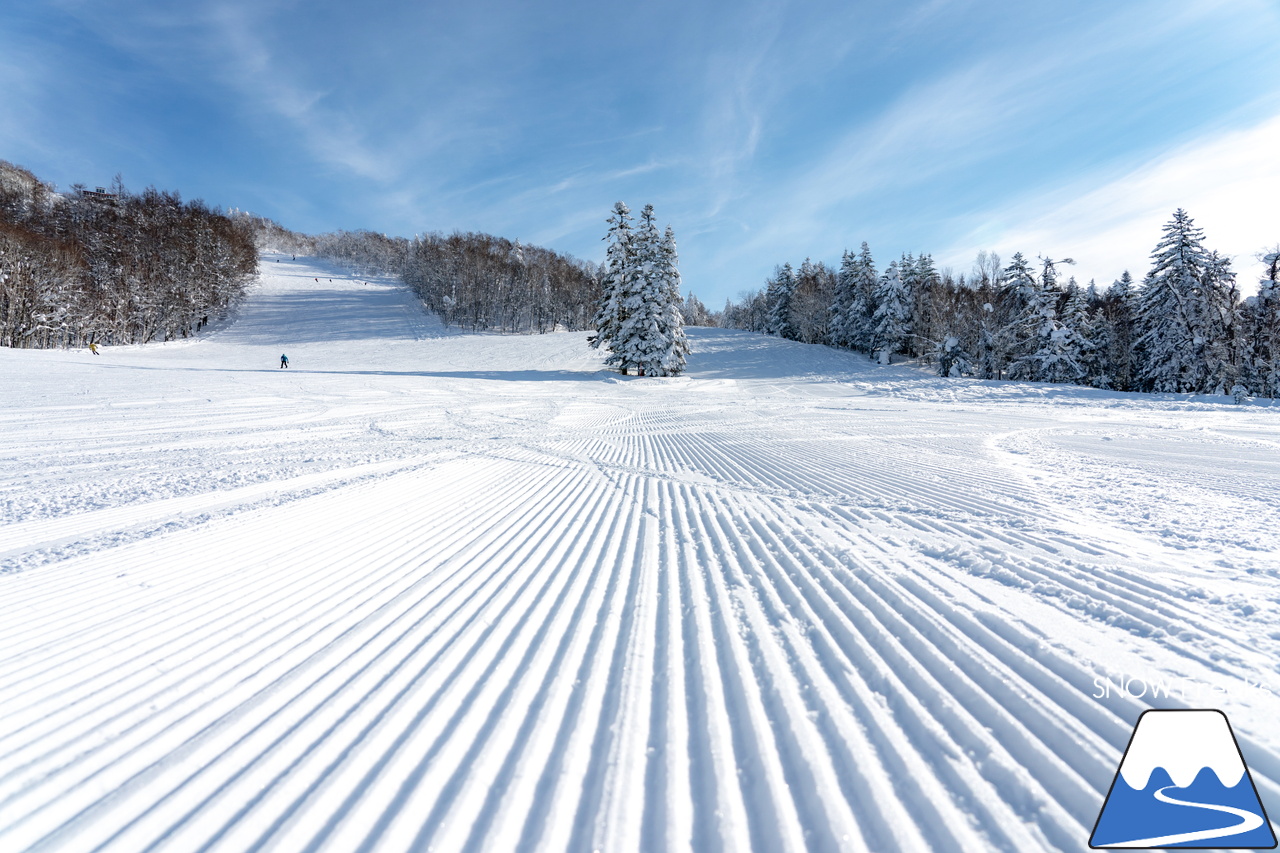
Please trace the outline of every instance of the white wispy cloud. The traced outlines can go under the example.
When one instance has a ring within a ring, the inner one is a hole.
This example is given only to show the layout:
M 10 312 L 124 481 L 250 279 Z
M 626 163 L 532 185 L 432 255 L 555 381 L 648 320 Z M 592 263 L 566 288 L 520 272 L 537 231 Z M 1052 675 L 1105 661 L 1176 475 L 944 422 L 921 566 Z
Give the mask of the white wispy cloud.
M 1266 119 L 1246 128 L 1212 132 L 1121 175 L 1099 174 L 1082 176 L 1049 191 L 1044 191 L 978 215 L 979 225 L 938 256 L 962 271 L 980 248 L 993 249 L 1008 257 L 1015 251 L 1076 258 L 1077 266 L 1070 272 L 1083 282 L 1093 278 L 1105 286 L 1127 268 L 1139 279 L 1149 265 L 1148 254 L 1159 238 L 1161 227 L 1178 207 L 1185 208 L 1205 231 L 1208 246 L 1232 257 L 1246 293 L 1253 287 L 1253 254 L 1280 241 L 1280 215 L 1276 210 L 1280 192 L 1280 118 L 1279 109 Z
M 1257 0 L 1186 0 L 1182 2 L 1129 4 L 1060 31 L 1007 40 L 1000 49 L 978 54 L 907 89 L 875 115 L 850 121 L 819 158 L 779 179 L 735 210 L 751 233 L 746 241 L 719 241 L 706 267 L 723 270 L 750 257 L 765 275 L 773 263 L 810 256 L 834 261 L 843 249 L 872 234 L 885 235 L 892 255 L 899 251 L 931 251 L 942 261 L 966 270 L 978 248 L 1094 258 L 1093 246 L 1116 246 L 1113 254 L 1098 253 L 1097 276 L 1118 275 L 1123 242 L 1140 236 L 1141 226 L 1121 237 L 1119 224 L 1096 215 L 1104 196 L 1089 196 L 1102 182 L 1101 172 L 1064 181 L 1051 156 L 1035 154 L 1036 146 L 1052 147 L 1056 134 L 1070 131 L 1094 160 L 1110 164 L 1112 179 L 1136 169 L 1134 145 L 1112 147 L 1102 127 L 1094 139 L 1067 124 L 1098 120 L 1093 98 L 1119 85 L 1116 74 L 1132 69 L 1134 55 L 1156 57 L 1141 72 L 1149 89 L 1164 87 L 1161 62 L 1175 63 L 1185 57 L 1166 48 L 1195 34 L 1207 57 L 1227 46 L 1216 38 L 1239 31 L 1224 20 L 1244 20 L 1257 11 Z M 1179 203 L 1198 212 L 1207 228 L 1237 234 L 1228 250 L 1238 255 L 1252 251 L 1261 224 L 1245 227 L 1244 219 L 1257 220 L 1260 208 L 1242 203 L 1249 181 L 1267 183 L 1277 165 L 1266 161 L 1265 131 L 1243 137 L 1199 141 L 1187 158 L 1161 157 L 1166 166 L 1142 185 L 1118 184 L 1110 208 L 1136 208 L 1123 219 L 1134 223 L 1156 211 L 1156 227 Z M 1039 238 L 1056 222 L 1066 223 L 1069 211 L 1080 211 L 1063 240 Z M 1006 161 L 1020 159 L 1028 182 L 1011 191 Z M 1197 158 L 1214 161 L 1213 172 L 1191 173 Z M 1152 241 L 1144 234 L 1127 248 L 1137 247 L 1139 262 Z M 950 196 L 964 195 L 974 206 L 959 210 Z M 930 19 L 946 11 L 941 3 L 926 8 Z M 1147 156 L 1160 145 L 1146 136 Z M 1042 231 L 1033 231 L 1028 223 L 1044 221 Z M 1275 23 L 1275 8 L 1260 19 Z
M 58 0 L 59 7 L 102 41 L 140 65 L 158 69 L 166 79 L 199 91 L 211 84 L 221 88 L 222 102 L 232 114 L 249 116 L 250 123 L 278 134 L 291 131 L 304 151 L 317 160 L 362 177 L 389 181 L 396 173 L 394 161 L 369 140 L 350 114 L 325 106 L 329 91 L 306 80 L 307 68 L 288 67 L 271 39 L 279 34 L 277 17 L 297 10 L 296 5 L 282 0 L 217 0 L 173 8 L 152 3 L 90 2 L 83 0 Z M 89 84 L 100 88 L 104 81 L 94 80 Z
M 280 65 L 269 43 L 261 36 L 260 11 L 242 3 L 226 3 L 214 6 L 209 17 L 212 38 L 216 40 L 215 51 L 224 57 L 217 73 L 233 87 L 238 96 L 292 124 L 304 146 L 319 160 L 358 175 L 380 181 L 391 181 L 399 171 L 397 161 L 370 143 L 348 114 L 325 108 L 326 91 L 305 84 Z
M 873 119 L 853 125 L 835 140 L 826 155 L 797 176 L 785 189 L 796 205 L 788 207 L 787 221 L 773 224 L 785 230 L 808 228 L 824 220 L 829 209 L 878 191 L 924 184 L 940 174 L 961 172 L 977 164 L 995 161 L 1005 152 L 1022 148 L 1048 125 L 1062 121 L 1054 107 L 1077 97 L 1115 56 L 1186 30 L 1208 13 L 1201 2 L 1136 4 L 1082 29 L 1063 32 L 1009 46 L 908 89 Z M 1132 34 L 1137 23 L 1144 23 L 1140 37 Z M 1153 6 L 1160 6 L 1163 14 L 1155 15 Z
M 7 55 L 0 30 L 0 116 L 12 109 L 41 122 L 31 134 L 0 121 L 0 138 L 30 149 L 67 140 L 65 156 L 105 163 L 105 181 L 123 159 L 127 175 L 209 194 L 230 183 L 229 203 L 252 205 L 298 228 L 368 227 L 407 234 L 430 229 L 488 230 L 596 258 L 611 202 L 653 203 L 678 232 L 686 281 L 711 300 L 760 283 L 776 263 L 810 257 L 830 261 L 865 238 L 882 261 L 902 251 L 933 251 L 938 260 L 965 270 L 978 248 L 1077 256 L 1077 275 L 1110 279 L 1126 265 L 1140 270 L 1160 223 L 1181 204 L 1207 229 L 1211 244 L 1241 258 L 1268 241 L 1265 212 L 1249 204 L 1251 183 L 1276 197 L 1262 120 L 1247 128 L 1230 112 L 1270 91 L 1280 103 L 1276 61 L 1257 51 L 1280 27 L 1275 0 L 1085 0 L 1051 9 L 1012 0 L 880 0 L 860 4 L 774 0 L 688 4 L 661 0 L 642 17 L 623 7 L 601 7 L 584 16 L 578 4 L 478 0 L 469 4 L 376 3 L 370 10 L 289 0 L 194 0 L 180 6 L 149 0 L 48 0 L 56 21 L 74 20 L 78 43 L 61 45 L 54 26 L 32 27 L 30 56 Z M 105 118 L 93 139 L 79 138 L 68 118 L 87 103 Z M 58 110 L 47 109 L 48 92 L 62 92 Z
M 762 73 L 762 67 L 772 44 L 776 27 L 751 28 L 756 37 L 711 53 L 706 59 L 700 109 L 702 149 L 700 158 L 703 174 L 702 185 L 705 190 L 704 216 L 716 217 L 738 191 L 739 173 L 755 154 L 767 108 L 773 97 L 769 90 L 770 76 Z M 747 12 L 758 19 L 773 12 L 769 6 Z
M 45 130 L 37 126 L 44 123 L 37 107 L 40 91 L 38 70 L 42 64 L 37 56 L 6 38 L 0 37 L 0 115 L 6 118 L 0 122 L 0 151 L 8 152 L 18 148 L 18 141 L 25 141 Z

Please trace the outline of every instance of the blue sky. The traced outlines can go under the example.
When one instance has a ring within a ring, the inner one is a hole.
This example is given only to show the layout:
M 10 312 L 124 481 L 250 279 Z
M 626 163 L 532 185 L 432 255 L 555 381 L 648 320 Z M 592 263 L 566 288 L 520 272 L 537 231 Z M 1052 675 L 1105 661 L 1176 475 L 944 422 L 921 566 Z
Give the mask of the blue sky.
M 1076 276 L 1108 283 L 1127 267 L 1139 276 L 1172 208 L 1184 205 L 1207 233 L 1209 245 L 1235 257 L 1244 286 L 1257 277 L 1252 253 L 1280 241 L 1280 8 L 1276 0 L 811 2 L 388 2 L 187 2 L 56 0 L 0 8 L 0 155 L 61 186 L 106 184 L 118 171 L 133 190 L 151 185 L 271 217 L 308 233 L 361 227 L 407 236 L 428 231 L 483 230 L 598 260 L 611 203 L 650 204 L 676 230 L 685 285 L 714 307 L 762 283 L 776 264 L 812 257 L 832 264 L 865 239 L 881 265 L 902 252 L 931 252 L 939 264 L 966 272 L 979 249 L 1077 259 Z

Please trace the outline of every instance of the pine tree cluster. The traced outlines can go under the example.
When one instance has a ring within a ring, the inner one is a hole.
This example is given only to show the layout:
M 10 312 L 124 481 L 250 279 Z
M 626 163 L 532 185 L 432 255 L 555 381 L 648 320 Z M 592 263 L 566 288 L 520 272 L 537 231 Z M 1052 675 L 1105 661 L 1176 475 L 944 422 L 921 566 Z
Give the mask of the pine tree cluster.
M 697 303 L 687 305 L 681 300 L 677 252 L 673 229 L 667 227 L 664 233 L 659 233 L 652 205 L 646 205 L 642 211 L 639 227 L 633 229 L 629 208 L 622 202 L 617 202 L 608 223 L 606 260 L 600 277 L 601 289 L 590 346 L 607 348 L 606 364 L 626 374 L 633 370 L 642 376 L 673 376 L 684 370 L 689 347 L 683 328 L 685 310 L 695 311 Z
M 1280 397 L 1280 248 L 1262 255 L 1267 271 L 1257 296 L 1241 300 L 1229 260 L 1205 247 L 1203 233 L 1181 208 L 1173 214 L 1151 256 L 1153 265 L 1139 287 L 1127 271 L 1108 288 L 1062 281 L 1058 267 L 1074 261 L 1040 258 L 1037 264 L 1017 252 L 1006 266 L 992 253 L 980 252 L 971 277 L 937 271 L 930 255 L 905 255 L 878 273 L 866 242 L 858 253 L 845 252 L 838 272 L 806 260 L 797 275 L 788 263 L 778 268 L 762 290 L 729 304 L 715 320 L 720 325 L 857 350 L 886 365 L 897 356 L 936 366 L 938 375 L 1082 384 L 1104 389 Z

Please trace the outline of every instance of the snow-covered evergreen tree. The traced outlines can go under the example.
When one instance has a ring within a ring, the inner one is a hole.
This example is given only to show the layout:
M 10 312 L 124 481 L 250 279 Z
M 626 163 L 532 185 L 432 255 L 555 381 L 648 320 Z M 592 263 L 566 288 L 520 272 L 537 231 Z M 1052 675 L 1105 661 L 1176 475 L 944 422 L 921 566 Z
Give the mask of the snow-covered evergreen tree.
M 766 293 L 769 311 L 769 332 L 789 340 L 796 340 L 798 336 L 796 326 L 792 317 L 792 305 L 795 295 L 797 283 L 790 263 L 785 263 L 775 271 L 773 278 L 769 281 Z
M 655 276 L 664 296 L 663 309 L 659 319 L 659 330 L 662 340 L 659 361 L 646 367 L 646 375 L 674 376 L 682 372 L 686 364 L 686 357 L 690 350 L 683 326 L 682 301 L 680 291 L 681 278 L 678 269 L 678 254 L 673 229 L 668 225 L 659 246 Z
M 915 257 L 910 253 L 903 253 L 899 259 L 898 264 L 898 274 L 907 290 L 914 296 L 918 284 L 917 263 Z M 914 303 L 912 309 L 914 315 Z
M 1026 368 L 1018 372 L 1027 378 L 1045 382 L 1075 382 L 1085 376 L 1086 371 L 1081 363 L 1081 342 L 1073 329 L 1059 321 L 1056 311 L 1048 301 L 1042 301 L 1034 341 L 1037 345 L 1035 351 L 1026 357 L 1024 361 Z
M 978 253 L 973 272 L 974 287 L 960 290 L 965 302 L 969 303 L 969 327 L 964 335 L 972 341 L 973 351 L 973 376 L 982 379 L 998 379 L 1003 373 L 1003 352 L 998 345 L 999 329 L 998 319 L 1002 313 L 998 306 L 1003 292 L 999 256 L 982 251 Z
M 1280 398 L 1280 246 L 1274 251 L 1263 254 L 1261 259 L 1266 267 L 1266 275 L 1260 282 L 1258 295 L 1247 300 L 1242 313 L 1247 336 L 1246 357 L 1243 362 L 1241 380 L 1253 396 Z
M 837 279 L 837 310 L 833 310 L 832 326 L 836 344 L 863 352 L 871 353 L 873 332 L 872 318 L 876 307 L 875 297 L 878 281 L 873 259 L 868 244 L 864 241 L 857 255 L 845 252 Z
M 1096 300 L 1096 284 L 1091 281 L 1088 289 L 1081 289 L 1071 277 L 1066 290 L 1067 295 L 1062 310 L 1062 324 L 1071 334 L 1066 355 L 1080 367 L 1080 374 L 1072 378 L 1049 379 L 1045 381 L 1088 382 L 1092 371 L 1097 371 L 1097 345 L 1095 339 L 1097 332 L 1093 320 L 1092 301 Z
M 629 207 L 619 200 L 614 206 L 613 215 L 606 220 L 610 228 L 605 238 L 608 243 L 600 281 L 601 293 L 599 306 L 595 318 L 595 333 L 587 339 L 592 348 L 610 347 L 618 335 L 624 318 L 624 290 L 630 286 L 635 275 L 635 247 Z
M 948 334 L 943 333 L 944 326 L 950 326 L 953 320 L 945 314 L 946 305 L 941 280 L 930 254 L 922 253 L 910 262 L 910 275 L 903 274 L 913 299 L 912 314 L 912 339 L 909 348 L 913 355 L 923 352 L 916 343 L 926 341 L 941 340 L 944 344 Z
M 1098 332 L 1093 335 L 1102 363 L 1095 386 L 1125 391 L 1132 390 L 1136 384 L 1134 350 L 1135 328 L 1137 312 L 1137 299 L 1131 274 L 1126 270 L 1119 279 L 1114 282 L 1102 299 Z
M 977 337 L 978 354 L 974 374 L 983 379 L 1003 379 L 1011 361 L 1017 356 L 1023 335 L 1019 327 L 1026 306 L 1027 296 L 1035 287 L 1034 276 L 1024 256 L 1017 252 L 1008 266 L 1002 269 L 998 268 L 998 255 L 980 253 L 979 260 L 982 276 L 978 293 L 982 302 Z
M 1102 308 L 1102 298 L 1095 281 L 1091 280 L 1087 288 L 1076 287 L 1073 280 L 1063 311 L 1065 325 L 1072 329 L 1078 340 L 1078 360 L 1084 372 L 1079 382 L 1104 389 L 1112 387 L 1106 364 L 1107 323 Z
M 846 249 L 842 255 L 841 264 L 836 279 L 836 285 L 830 309 L 829 327 L 830 331 L 830 343 L 835 346 L 844 347 L 852 347 L 850 329 L 849 329 L 854 298 L 854 273 L 856 258 Z
M 1062 263 L 1071 264 L 1076 262 L 1072 259 L 1054 260 L 1050 258 L 1041 256 L 1042 266 L 1042 273 L 1040 281 L 1040 287 L 1043 291 L 1052 292 L 1061 290 L 1058 280 L 1057 265 Z M 1070 284 L 1075 284 L 1073 277 Z
M 632 247 L 616 297 L 619 317 L 617 329 L 610 342 L 611 353 L 605 360 L 607 365 L 618 367 L 624 374 L 633 369 L 644 373 L 645 368 L 661 362 L 662 344 L 660 320 L 663 313 L 665 294 L 656 272 L 659 263 L 660 239 L 651 204 L 642 209 L 640 224 L 631 238 Z
M 873 341 L 875 356 L 881 364 L 890 364 L 892 354 L 904 351 L 912 331 L 911 322 L 912 296 L 900 273 L 898 262 L 891 262 L 880 278 L 875 295 L 877 307 L 872 319 L 874 324 Z
M 864 352 L 871 353 L 874 328 L 872 319 L 878 306 L 876 299 L 879 277 L 868 243 L 862 242 L 857 261 L 855 284 L 854 316 L 856 324 L 854 328 L 856 346 Z
M 1001 286 L 1007 292 L 1022 300 L 1016 307 L 1020 310 L 1028 299 L 1038 293 L 1039 289 L 1035 276 L 1027 260 L 1020 251 L 1013 256 L 1009 265 L 1002 271 Z
M 795 276 L 795 288 L 790 307 L 790 319 L 795 331 L 795 340 L 807 343 L 831 343 L 831 307 L 836 285 L 836 273 L 823 263 L 806 258 Z
M 1008 366 L 1008 378 L 1018 380 L 1040 380 L 1040 360 L 1037 355 L 1057 326 L 1055 316 L 1046 314 L 1046 308 L 1054 309 L 1058 294 L 1056 289 L 1047 293 L 1036 277 L 1024 256 L 1019 252 L 1014 255 L 1009 266 L 1005 268 L 998 339 Z M 1052 283 L 1057 281 L 1051 263 L 1046 265 Z
M 1163 235 L 1152 254 L 1153 267 L 1147 276 L 1139 298 L 1138 321 L 1140 336 L 1135 345 L 1139 355 L 1139 382 L 1146 391 L 1187 393 L 1226 392 L 1233 385 L 1237 362 L 1235 331 L 1237 293 L 1227 260 L 1205 250 L 1202 232 L 1184 210 L 1178 209 L 1163 230 Z
M 684 334 L 674 233 L 669 227 L 664 235 L 659 233 L 652 205 L 643 208 L 638 229 L 631 231 L 626 216 L 626 206 L 619 202 L 610 221 L 614 237 L 606 264 L 606 277 L 613 287 L 605 289 L 598 319 L 601 327 L 612 329 L 606 338 L 598 330 L 596 341 L 604 341 L 610 351 L 604 363 L 626 373 L 634 369 L 642 375 L 655 376 L 673 375 L 683 370 L 689 348 Z
M 1066 295 L 1062 310 L 1062 322 L 1078 334 L 1087 322 L 1091 296 L 1096 296 L 1096 284 L 1091 282 L 1088 289 L 1081 288 L 1072 277 L 1065 291 Z
M 1201 313 L 1197 294 L 1208 257 L 1203 245 L 1203 233 L 1181 208 L 1163 230 L 1163 235 L 1152 255 L 1155 265 L 1146 277 L 1139 301 L 1139 327 L 1142 334 L 1137 343 L 1141 356 L 1139 379 L 1146 390 L 1179 392 L 1196 390 L 1201 383 L 1200 333 Z
M 1220 394 L 1232 393 L 1231 389 L 1238 385 L 1241 374 L 1240 364 L 1244 344 L 1239 334 L 1240 300 L 1229 258 L 1212 251 L 1209 255 L 1202 290 L 1205 306 L 1204 333 L 1207 339 L 1204 346 L 1205 362 L 1204 389 Z
M 691 326 L 715 326 L 715 319 L 698 297 L 694 293 L 689 293 L 684 298 L 681 309 L 684 325 Z

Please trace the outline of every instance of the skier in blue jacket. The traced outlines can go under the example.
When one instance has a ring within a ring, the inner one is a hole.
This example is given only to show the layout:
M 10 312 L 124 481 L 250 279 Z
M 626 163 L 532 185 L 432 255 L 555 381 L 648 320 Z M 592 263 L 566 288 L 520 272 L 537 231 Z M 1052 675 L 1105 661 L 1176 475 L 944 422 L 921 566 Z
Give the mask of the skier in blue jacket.
M 282 354 L 280 358 L 280 368 L 284 369 L 288 368 L 288 358 L 286 354 Z

